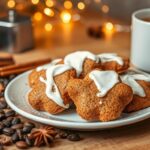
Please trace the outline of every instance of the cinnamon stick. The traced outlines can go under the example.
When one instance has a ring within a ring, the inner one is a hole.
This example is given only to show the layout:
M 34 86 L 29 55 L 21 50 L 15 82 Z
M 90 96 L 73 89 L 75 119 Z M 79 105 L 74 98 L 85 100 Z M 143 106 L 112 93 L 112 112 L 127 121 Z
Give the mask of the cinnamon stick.
M 50 62 L 52 60 L 49 58 L 45 59 L 36 61 L 28 62 L 20 64 L 9 65 L 9 66 L 4 67 L 0 68 L 0 72 L 3 71 L 11 70 L 25 67 L 30 67 L 31 66 L 32 67 L 42 65 Z
M 20 64 L 16 64 L 0 68 L 0 76 L 2 77 L 7 76 L 13 74 L 18 74 L 26 71 L 29 70 L 33 69 L 37 67 L 45 64 L 50 62 L 52 60 L 49 58 L 47 59 L 41 60 L 29 62 Z

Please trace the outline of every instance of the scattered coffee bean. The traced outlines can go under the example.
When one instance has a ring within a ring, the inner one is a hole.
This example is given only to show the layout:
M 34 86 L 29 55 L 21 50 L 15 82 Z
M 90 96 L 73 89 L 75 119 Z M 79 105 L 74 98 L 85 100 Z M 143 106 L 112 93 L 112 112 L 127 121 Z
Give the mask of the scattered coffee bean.
M 5 114 L 4 113 L 0 113 L 0 120 L 1 122 L 4 118 L 5 120 Z
M 7 117 L 14 116 L 15 115 L 15 111 L 14 111 L 10 109 L 8 109 L 7 111 L 6 109 L 5 116 Z
M 28 146 L 26 142 L 22 141 L 18 141 L 17 143 L 16 141 L 16 146 L 21 149 L 25 149 L 29 147 Z
M 74 133 L 70 134 L 67 136 L 67 138 L 68 140 L 73 141 L 80 141 L 81 139 L 79 135 L 80 134 Z
M 3 123 L 1 123 L 0 126 L 0 132 L 1 134 L 4 128 L 5 127 Z
M 24 126 L 28 126 L 32 128 L 36 127 L 35 126 L 35 124 L 31 122 L 26 122 L 25 121 Z
M 63 131 L 59 131 L 59 137 L 63 139 L 67 138 L 68 134 L 67 132 Z
M 5 135 L 0 135 L 0 143 L 4 145 L 10 145 L 11 141 L 11 138 Z
M 25 142 L 26 142 L 28 146 L 32 146 L 33 144 L 33 140 L 26 135 L 25 135 L 24 139 L 25 137 Z
M 10 127 L 11 125 L 11 120 L 8 120 L 6 119 L 1 122 L 6 126 L 4 127 Z
M 16 131 L 12 136 L 11 139 L 13 143 L 17 143 L 15 142 L 19 141 L 19 137 Z
M 0 150 L 4 150 L 4 148 L 2 144 L 0 144 Z
M 0 104 L 0 109 L 4 109 L 7 108 L 7 103 L 5 101 L 1 101 Z
M 16 130 L 17 129 L 22 129 L 23 128 L 23 124 L 21 123 L 17 124 L 16 124 L 12 126 L 11 127 L 11 128 Z
M 14 133 L 14 129 L 8 128 L 4 128 L 3 130 L 3 134 L 10 136 Z
M 1 92 L 0 93 L 0 97 L 4 97 L 4 91 L 3 91 Z
M 23 133 L 22 129 L 17 129 L 16 131 L 19 137 L 19 140 L 24 140 Z
M 12 121 L 12 125 L 19 124 L 21 122 L 20 118 L 14 118 Z
M 3 79 L 3 85 L 6 87 L 9 82 L 7 78 Z
M 3 113 L 4 115 L 4 113 L 3 109 L 0 109 L 0 113 Z
M 32 127 L 30 126 L 24 126 L 23 129 L 23 133 L 30 133 L 32 129 Z

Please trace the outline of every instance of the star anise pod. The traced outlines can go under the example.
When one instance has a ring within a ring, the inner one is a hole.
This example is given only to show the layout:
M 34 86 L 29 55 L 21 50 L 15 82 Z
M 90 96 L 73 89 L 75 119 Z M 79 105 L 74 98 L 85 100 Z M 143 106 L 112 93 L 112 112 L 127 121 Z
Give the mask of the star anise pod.
M 39 147 L 39 146 L 47 144 L 45 145 L 50 146 L 52 143 L 57 133 L 55 129 L 53 127 L 47 126 L 43 126 L 45 127 L 42 127 L 38 129 L 34 129 L 31 134 L 31 137 L 34 141 L 34 145 Z

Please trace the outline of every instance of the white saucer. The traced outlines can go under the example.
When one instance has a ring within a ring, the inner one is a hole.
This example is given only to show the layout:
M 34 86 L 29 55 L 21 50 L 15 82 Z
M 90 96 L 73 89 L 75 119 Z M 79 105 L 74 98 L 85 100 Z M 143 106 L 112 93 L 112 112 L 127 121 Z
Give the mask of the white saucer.
M 30 88 L 28 84 L 28 76 L 29 72 L 27 72 L 20 75 L 11 81 L 7 87 L 5 91 L 5 96 L 6 100 L 10 107 L 14 110 L 19 114 L 25 117 L 38 122 L 62 128 L 72 129 L 81 130 L 94 130 L 112 128 L 135 123 L 141 121 L 150 117 L 150 108 L 147 108 L 133 113 L 125 114 L 125 113 L 118 119 L 113 121 L 107 122 L 88 122 L 82 119 L 73 109 L 69 110 L 66 111 L 58 115 L 51 115 L 45 112 L 41 112 L 37 111 L 31 107 L 28 101 L 27 95 L 30 90 Z

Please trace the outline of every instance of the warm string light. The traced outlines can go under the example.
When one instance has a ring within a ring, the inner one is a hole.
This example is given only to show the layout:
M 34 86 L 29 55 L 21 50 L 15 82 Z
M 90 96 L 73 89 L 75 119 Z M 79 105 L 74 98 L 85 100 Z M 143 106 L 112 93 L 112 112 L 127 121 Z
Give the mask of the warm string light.
M 46 4 L 47 7 L 53 7 L 54 6 L 54 2 L 51 0 L 46 0 L 45 4 Z
M 35 5 L 37 5 L 39 2 L 39 0 L 31 0 L 31 3 Z
M 44 10 L 44 14 L 48 16 L 53 17 L 54 15 L 54 11 L 53 10 L 49 8 L 45 8 Z
M 41 21 L 43 16 L 41 12 L 36 12 L 33 17 L 36 21 Z
M 83 2 L 79 2 L 77 5 L 78 9 L 82 10 L 85 9 L 85 4 Z
M 71 20 L 71 14 L 70 13 L 66 11 L 62 11 L 60 15 L 60 17 L 63 23 L 69 23 Z
M 73 8 L 71 7 L 73 6 L 71 1 L 67 0 L 64 2 L 64 8 L 69 9 Z
M 14 8 L 16 4 L 14 0 L 8 0 L 7 4 L 8 8 Z
M 113 24 L 114 23 L 108 22 L 107 21 L 104 25 L 103 30 L 104 33 L 106 38 L 110 38 L 113 34 L 115 32 L 115 28 Z
M 103 13 L 108 13 L 109 11 L 109 6 L 107 5 L 103 5 L 101 9 Z
M 44 27 L 46 31 L 50 32 L 51 31 L 53 27 L 51 23 L 46 23 Z
M 96 4 L 97 3 L 101 3 L 101 0 L 94 0 Z

